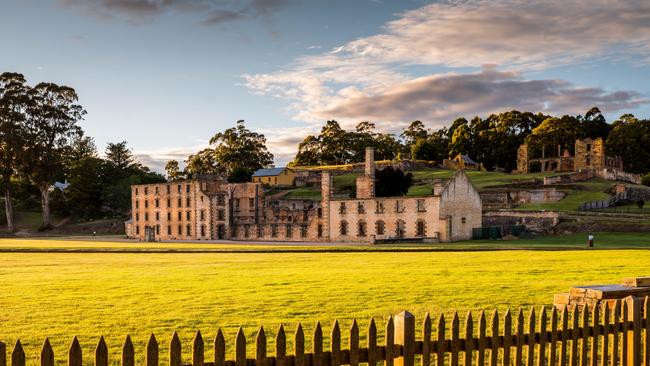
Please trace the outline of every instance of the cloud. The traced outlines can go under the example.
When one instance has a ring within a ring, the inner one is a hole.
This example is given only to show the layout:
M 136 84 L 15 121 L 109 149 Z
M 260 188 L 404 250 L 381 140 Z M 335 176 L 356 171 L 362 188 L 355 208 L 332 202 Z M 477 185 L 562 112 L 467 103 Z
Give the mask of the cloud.
M 147 22 L 163 14 L 175 12 L 185 13 L 208 14 L 200 23 L 206 25 L 215 25 L 238 20 L 253 19 L 262 16 L 267 16 L 285 6 L 289 0 L 246 0 L 242 1 L 230 0 L 59 0 L 63 5 L 69 7 L 80 8 L 96 16 L 103 18 L 121 18 L 133 23 Z
M 631 91 L 608 92 L 600 88 L 583 88 L 562 80 L 527 80 L 516 72 L 485 69 L 479 72 L 468 74 L 453 73 L 425 76 L 392 86 L 381 93 L 372 95 L 363 94 L 349 98 L 334 98 L 332 103 L 326 108 L 312 112 L 323 120 L 334 118 L 353 121 L 372 120 L 395 132 L 409 122 L 418 119 L 437 122 L 437 127 L 441 127 L 459 116 L 485 115 L 512 109 L 560 114 L 568 113 L 572 114 L 583 113 L 594 105 L 604 110 L 618 110 L 635 108 L 650 101 L 638 93 Z
M 573 84 L 558 79 L 529 80 L 518 70 L 542 70 L 577 63 L 622 61 L 647 65 L 650 61 L 650 2 L 643 0 L 620 1 L 600 0 L 549 1 L 515 0 L 449 0 L 434 3 L 400 14 L 382 27 L 381 33 L 351 41 L 329 51 L 299 57 L 280 71 L 262 74 L 244 74 L 245 85 L 254 93 L 288 100 L 287 111 L 294 119 L 313 125 L 334 117 L 348 127 L 361 120 L 369 119 L 394 130 L 396 125 L 415 119 L 426 120 L 440 126 L 460 115 L 474 115 L 512 108 L 553 113 L 580 112 L 596 104 L 607 113 L 638 106 L 648 102 L 634 91 L 612 91 Z

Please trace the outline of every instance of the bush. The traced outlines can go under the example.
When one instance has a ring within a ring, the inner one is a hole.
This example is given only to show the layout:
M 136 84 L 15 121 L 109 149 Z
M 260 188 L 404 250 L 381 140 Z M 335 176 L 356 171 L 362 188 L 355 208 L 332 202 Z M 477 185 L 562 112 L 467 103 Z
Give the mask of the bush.
M 643 185 L 650 186 L 650 172 L 643 176 L 641 181 Z
M 639 209 L 643 209 L 645 203 L 644 200 L 640 199 L 636 202 L 636 204 Z

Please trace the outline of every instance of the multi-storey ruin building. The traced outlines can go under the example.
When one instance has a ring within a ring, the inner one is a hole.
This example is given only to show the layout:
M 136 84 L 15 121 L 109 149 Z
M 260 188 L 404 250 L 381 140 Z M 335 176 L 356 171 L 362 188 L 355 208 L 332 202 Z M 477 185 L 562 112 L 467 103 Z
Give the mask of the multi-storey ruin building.
M 264 195 L 264 186 L 260 183 L 228 183 L 218 178 L 206 177 L 176 182 L 132 186 L 132 217 L 126 224 L 127 237 L 143 240 L 216 240 L 342 242 L 377 242 L 398 240 L 447 241 L 471 239 L 473 228 L 481 227 L 482 213 L 481 197 L 461 169 L 445 184 L 437 183 L 429 196 L 415 197 L 375 197 L 375 167 L 373 150 L 369 148 L 366 152 L 365 172 L 356 179 L 356 198 L 342 198 L 333 196 L 333 181 L 330 172 L 321 173 L 321 201 L 280 199 Z
M 557 154 L 551 151 L 546 151 L 544 146 L 542 149 L 541 156 L 531 157 L 529 151 L 529 146 L 525 143 L 518 148 L 517 157 L 517 173 L 523 174 L 534 171 L 549 172 L 571 172 L 583 170 L 593 170 L 612 169 L 623 171 L 623 160 L 619 157 L 612 157 L 605 154 L 604 142 L 602 138 L 588 139 L 579 139 L 575 141 L 573 157 L 566 148 L 563 152 L 560 146 L 557 147 Z

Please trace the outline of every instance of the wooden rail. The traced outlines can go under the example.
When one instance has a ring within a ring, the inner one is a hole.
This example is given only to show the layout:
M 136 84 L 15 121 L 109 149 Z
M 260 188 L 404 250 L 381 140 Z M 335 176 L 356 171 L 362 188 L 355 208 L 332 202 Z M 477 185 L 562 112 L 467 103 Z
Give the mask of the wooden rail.
M 169 366 L 333 366 L 365 364 L 375 366 L 381 363 L 386 366 L 415 366 L 416 362 L 421 366 L 457 366 L 461 364 L 465 366 L 619 366 L 650 366 L 650 300 L 629 297 L 610 306 L 607 302 L 590 308 L 563 310 L 541 308 L 538 316 L 533 308 L 526 314 L 520 309 L 514 318 L 509 309 L 501 319 L 496 310 L 490 315 L 489 328 L 486 314 L 481 310 L 477 319 L 469 312 L 464 321 L 464 330 L 461 336 L 459 315 L 454 312 L 450 325 L 442 314 L 437 320 L 436 335 L 432 331 L 432 322 L 428 314 L 423 320 L 419 340 L 416 340 L 415 317 L 406 311 L 387 319 L 383 345 L 377 344 L 377 326 L 372 318 L 367 330 L 367 344 L 360 346 L 359 328 L 355 320 L 349 330 L 347 349 L 342 349 L 340 325 L 335 321 L 332 327 L 328 351 L 323 348 L 323 330 L 318 322 L 312 337 L 311 353 L 305 351 L 305 335 L 300 324 L 295 332 L 293 354 L 287 354 L 287 336 L 282 325 L 276 334 L 274 356 L 268 356 L 267 338 L 263 326 L 259 330 L 255 340 L 254 355 L 249 354 L 243 330 L 239 328 L 234 343 L 234 357 L 227 360 L 225 339 L 220 329 L 213 340 L 213 355 L 207 356 L 202 334 L 197 332 L 192 342 L 192 359 L 182 360 L 181 341 L 175 331 L 172 336 L 169 348 Z M 150 366 L 159 366 L 159 348 L 157 338 L 152 333 L 146 346 L 144 364 Z M 94 352 L 94 366 L 109 366 L 108 348 L 102 336 Z M 68 366 L 83 366 L 82 350 L 75 336 L 68 351 Z M 135 366 L 134 348 L 131 339 L 127 336 L 121 352 L 121 366 Z M 45 338 L 40 357 L 40 366 L 55 366 L 55 356 L 49 341 Z M 11 352 L 10 366 L 25 366 L 25 354 L 19 339 Z M 7 366 L 6 346 L 0 342 L 0 366 Z

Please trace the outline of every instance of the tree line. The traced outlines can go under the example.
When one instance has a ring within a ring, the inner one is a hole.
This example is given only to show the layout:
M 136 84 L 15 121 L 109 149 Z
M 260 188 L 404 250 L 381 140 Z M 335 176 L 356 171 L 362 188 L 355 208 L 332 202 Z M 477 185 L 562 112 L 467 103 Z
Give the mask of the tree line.
M 51 227 L 51 215 L 52 209 L 59 213 L 73 213 L 85 217 L 112 216 L 125 214 L 130 202 L 130 184 L 165 180 L 164 176 L 154 173 L 136 162 L 125 142 L 108 144 L 105 158 L 100 158 L 92 138 L 85 135 L 79 124 L 87 113 L 78 102 L 78 95 L 73 88 L 44 81 L 33 86 L 28 85 L 23 74 L 6 72 L 0 75 L 0 188 L 3 192 L 5 217 L 8 231 L 13 232 L 15 228 L 15 200 L 25 209 L 34 209 L 40 206 L 43 230 Z M 56 181 L 60 182 L 58 189 L 52 187 Z M 40 202 L 34 202 L 37 195 Z

